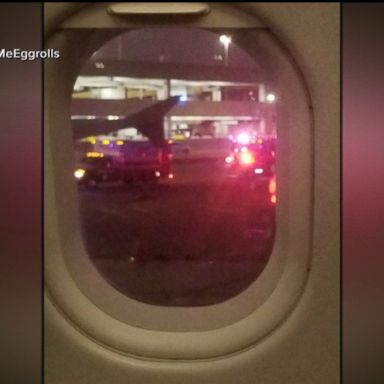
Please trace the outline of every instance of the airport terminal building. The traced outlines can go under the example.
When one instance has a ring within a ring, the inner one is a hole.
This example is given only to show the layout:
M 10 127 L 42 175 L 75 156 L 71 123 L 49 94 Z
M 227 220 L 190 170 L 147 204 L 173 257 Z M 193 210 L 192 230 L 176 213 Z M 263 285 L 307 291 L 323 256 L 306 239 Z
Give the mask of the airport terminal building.
M 164 137 L 176 140 L 210 138 L 228 138 L 240 131 L 246 131 L 261 136 L 276 136 L 275 95 L 267 80 L 258 70 L 251 68 L 236 68 L 225 66 L 195 65 L 162 61 L 160 56 L 159 62 L 137 62 L 115 59 L 100 59 L 96 57 L 89 60 L 80 73 L 74 86 L 71 111 L 72 119 L 88 119 L 106 118 L 113 120 L 133 114 L 172 96 L 179 96 L 179 102 L 164 116 Z M 133 134 L 135 127 L 126 127 L 122 134 Z

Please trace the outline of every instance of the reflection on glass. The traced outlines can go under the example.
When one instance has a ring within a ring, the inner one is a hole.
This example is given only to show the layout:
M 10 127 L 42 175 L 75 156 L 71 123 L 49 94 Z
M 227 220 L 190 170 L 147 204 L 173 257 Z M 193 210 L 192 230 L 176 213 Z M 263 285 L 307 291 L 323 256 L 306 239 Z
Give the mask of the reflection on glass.
M 79 187 L 80 213 L 83 236 L 89 256 L 103 277 L 117 289 L 130 297 L 150 304 L 170 306 L 201 306 L 219 303 L 240 293 L 259 276 L 269 259 L 274 242 L 276 191 L 275 168 L 276 135 L 275 96 L 268 81 L 260 76 L 260 66 L 231 39 L 224 47 L 219 34 L 196 29 L 163 29 L 129 30 L 99 49 L 84 66 L 74 86 L 72 108 L 72 119 L 76 165 L 74 175 Z

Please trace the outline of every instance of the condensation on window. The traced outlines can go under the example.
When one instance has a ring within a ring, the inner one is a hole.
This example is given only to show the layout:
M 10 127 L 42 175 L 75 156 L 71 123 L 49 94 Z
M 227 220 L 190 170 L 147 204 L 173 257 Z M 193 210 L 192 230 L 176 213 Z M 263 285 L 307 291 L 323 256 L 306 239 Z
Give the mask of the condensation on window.
M 251 57 L 241 46 L 247 30 L 220 31 L 178 28 L 145 28 L 126 31 L 110 41 L 95 52 L 81 69 L 73 88 L 71 115 L 76 166 L 73 172 L 78 188 L 82 235 L 89 257 L 101 275 L 117 290 L 134 299 L 150 304 L 166 306 L 204 306 L 219 303 L 237 295 L 254 282 L 265 268 L 272 251 L 275 233 L 276 184 L 275 173 L 276 131 L 276 90 L 264 59 Z

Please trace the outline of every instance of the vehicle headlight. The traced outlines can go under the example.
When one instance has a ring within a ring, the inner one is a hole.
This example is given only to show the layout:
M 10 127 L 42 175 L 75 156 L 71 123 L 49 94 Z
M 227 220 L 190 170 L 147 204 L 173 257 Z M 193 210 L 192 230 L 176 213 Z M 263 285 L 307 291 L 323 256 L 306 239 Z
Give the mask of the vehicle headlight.
M 84 176 L 86 171 L 83 169 L 77 169 L 74 173 L 75 178 L 80 179 Z
M 249 152 L 241 152 L 240 157 L 240 161 L 242 165 L 249 165 L 255 163 L 255 159 L 253 155 Z
M 233 163 L 234 159 L 232 155 L 228 155 L 225 159 L 225 161 L 228 165 L 229 164 Z

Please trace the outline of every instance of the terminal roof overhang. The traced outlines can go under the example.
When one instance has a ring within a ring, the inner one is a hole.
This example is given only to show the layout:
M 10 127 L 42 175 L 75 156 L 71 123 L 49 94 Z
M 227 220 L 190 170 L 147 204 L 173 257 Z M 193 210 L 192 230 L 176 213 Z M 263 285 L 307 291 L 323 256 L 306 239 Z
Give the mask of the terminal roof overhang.
M 241 68 L 237 68 L 221 66 L 212 66 L 202 65 L 200 66 L 167 62 L 163 63 L 145 62 L 136 62 L 113 60 L 100 60 L 98 61 L 90 61 L 83 67 L 79 76 L 92 76 L 123 77 L 167 79 L 177 79 L 189 81 L 226 81 L 224 82 L 263 84 L 267 83 L 268 79 L 265 73 L 261 69 Z
M 195 101 L 180 102 L 178 97 L 174 97 L 176 101 L 163 116 L 171 117 L 178 116 L 182 117 L 193 116 L 211 116 L 222 117 L 251 116 L 258 117 L 261 113 L 269 111 L 273 106 L 265 103 L 234 101 L 215 102 Z M 73 99 L 71 107 L 71 115 L 73 119 L 82 119 L 99 117 L 116 116 L 131 116 L 139 112 L 145 113 L 149 107 L 156 105 L 159 102 L 150 100 L 113 100 L 91 99 Z

